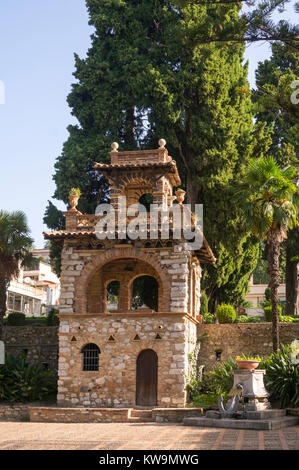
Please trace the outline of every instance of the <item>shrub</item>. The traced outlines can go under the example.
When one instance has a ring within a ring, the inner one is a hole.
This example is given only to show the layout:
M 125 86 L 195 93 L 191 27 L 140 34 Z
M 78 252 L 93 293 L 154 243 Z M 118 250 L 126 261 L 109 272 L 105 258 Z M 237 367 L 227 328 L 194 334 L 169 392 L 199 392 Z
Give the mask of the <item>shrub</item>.
M 203 315 L 202 319 L 202 323 L 208 324 L 212 324 L 214 321 L 214 315 L 210 313 L 205 313 L 207 314 Z
M 204 316 L 205 315 L 209 313 L 208 310 L 208 298 L 206 294 L 207 293 L 203 293 L 201 297 L 200 314 Z
M 240 315 L 241 316 L 237 316 L 236 321 L 235 319 L 234 323 L 252 323 L 261 322 L 261 318 L 259 317 L 252 316 Z
M 26 317 L 24 313 L 13 312 L 8 315 L 6 323 L 9 326 L 23 326 L 25 325 Z
M 282 315 L 279 317 L 279 321 L 281 322 L 285 322 L 289 323 L 298 322 L 299 320 L 292 316 L 286 316 Z
M 7 355 L 5 364 L 0 366 L 0 400 L 12 402 L 24 402 L 40 400 L 45 397 L 56 393 L 56 380 L 53 372 L 44 369 L 38 364 L 27 364 L 25 356 L 19 356 L 15 357 L 11 355 Z
M 270 306 L 264 306 L 264 312 L 265 318 L 267 322 L 272 322 L 272 307 Z M 280 318 L 282 316 L 282 312 L 283 310 L 281 305 L 278 305 L 278 313 Z
M 268 286 L 265 290 L 265 297 L 266 301 L 270 302 L 271 300 L 271 290 Z
M 219 395 L 226 395 L 231 389 L 233 385 L 233 370 L 239 369 L 236 363 L 231 357 L 228 360 L 220 364 L 221 365 L 214 366 L 212 370 L 204 374 L 201 386 L 201 391 L 205 393 L 209 393 Z
M 291 362 L 291 349 L 290 344 L 286 346 L 282 345 L 280 350 L 276 353 L 274 352 L 264 359 L 260 366 L 261 369 L 266 369 L 265 382 L 266 388 L 270 395 L 270 398 L 274 400 L 279 400 L 282 408 L 290 405 L 299 406 L 299 367 Z
M 46 318 L 44 317 L 26 317 L 25 324 L 28 326 L 45 326 L 46 324 Z
M 55 309 L 51 309 L 51 310 L 48 315 L 46 319 L 46 322 L 47 326 L 54 326 L 59 325 L 59 319 L 57 315 L 58 312 L 59 314 L 59 311 Z
M 232 323 L 235 321 L 236 317 L 236 312 L 232 305 L 222 304 L 217 307 L 216 311 L 216 315 L 219 322 L 220 323 Z

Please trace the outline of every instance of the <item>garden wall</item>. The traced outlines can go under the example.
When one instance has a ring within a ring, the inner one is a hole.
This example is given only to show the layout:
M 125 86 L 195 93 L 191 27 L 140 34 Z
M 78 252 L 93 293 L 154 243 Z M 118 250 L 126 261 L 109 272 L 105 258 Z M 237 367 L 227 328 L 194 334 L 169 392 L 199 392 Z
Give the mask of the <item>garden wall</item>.
M 25 353 L 29 363 L 38 363 L 45 368 L 57 372 L 58 368 L 58 327 L 54 326 L 50 327 L 38 326 L 4 326 L 4 339 L 6 352 L 13 355 L 17 355 Z
M 199 355 L 199 365 L 205 365 L 205 371 L 209 370 L 220 361 L 225 361 L 231 356 L 234 358 L 243 353 L 247 354 L 250 353 L 262 356 L 272 352 L 272 323 L 244 323 L 242 324 L 200 324 L 198 327 L 198 338 L 207 333 L 208 337 L 202 340 Z M 299 339 L 299 323 L 280 323 L 279 328 L 281 344 L 288 344 L 295 339 Z
M 264 355 L 272 351 L 272 327 L 271 323 L 245 323 L 241 324 L 200 324 L 198 327 L 198 335 L 199 337 L 206 333 L 210 336 L 202 340 L 199 355 L 199 363 L 204 365 L 206 371 L 219 361 L 216 360 L 216 353 L 220 354 L 220 360 L 224 361 L 230 356 L 234 357 L 242 353 L 250 353 Z M 27 350 L 28 361 L 33 362 L 37 362 L 52 370 L 57 371 L 58 361 L 58 327 L 38 327 L 26 326 L 20 327 L 6 326 L 4 329 L 4 340 L 6 344 L 6 351 L 15 355 Z M 280 329 L 280 342 L 286 344 L 295 339 L 299 339 L 299 323 L 281 323 L 279 327 Z

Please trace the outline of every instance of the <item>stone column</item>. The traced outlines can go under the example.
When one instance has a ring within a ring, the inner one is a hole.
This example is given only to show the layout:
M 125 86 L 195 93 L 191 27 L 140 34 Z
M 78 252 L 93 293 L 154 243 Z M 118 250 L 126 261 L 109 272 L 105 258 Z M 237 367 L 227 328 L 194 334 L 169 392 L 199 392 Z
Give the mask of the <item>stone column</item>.
M 264 410 L 270 408 L 270 405 L 268 401 L 268 393 L 265 388 L 263 379 L 266 372 L 267 371 L 259 369 L 255 370 L 243 369 L 239 369 L 234 371 L 234 383 L 233 388 L 236 389 L 237 384 L 241 384 L 243 387 L 243 394 L 245 405 L 246 411 L 259 411 Z

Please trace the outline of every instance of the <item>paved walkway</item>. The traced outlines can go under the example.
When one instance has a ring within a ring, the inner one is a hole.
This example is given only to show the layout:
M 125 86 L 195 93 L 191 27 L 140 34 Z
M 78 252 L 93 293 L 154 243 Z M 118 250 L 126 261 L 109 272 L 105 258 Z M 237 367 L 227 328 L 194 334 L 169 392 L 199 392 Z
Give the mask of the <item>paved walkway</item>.
M 140 424 L 122 423 L 102 424 L 98 423 L 88 424 L 67 424 L 16 422 L 0 422 L 0 450 L 15 450 L 147 450 L 299 450 L 299 426 L 286 428 L 275 431 L 263 431 L 224 429 L 201 428 L 185 426 L 174 424 L 162 424 L 152 423 Z

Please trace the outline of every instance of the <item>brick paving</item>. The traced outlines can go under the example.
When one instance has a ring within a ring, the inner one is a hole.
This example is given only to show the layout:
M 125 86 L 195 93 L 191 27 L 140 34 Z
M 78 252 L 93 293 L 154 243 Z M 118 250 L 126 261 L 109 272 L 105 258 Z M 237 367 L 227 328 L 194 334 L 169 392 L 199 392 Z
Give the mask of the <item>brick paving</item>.
M 212 428 L 200 428 L 184 426 L 177 424 L 144 423 L 146 424 L 116 423 L 67 424 L 18 422 L 0 422 L 0 450 L 299 450 L 299 426 L 291 427 L 273 431 L 261 431 Z

